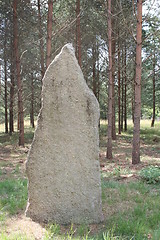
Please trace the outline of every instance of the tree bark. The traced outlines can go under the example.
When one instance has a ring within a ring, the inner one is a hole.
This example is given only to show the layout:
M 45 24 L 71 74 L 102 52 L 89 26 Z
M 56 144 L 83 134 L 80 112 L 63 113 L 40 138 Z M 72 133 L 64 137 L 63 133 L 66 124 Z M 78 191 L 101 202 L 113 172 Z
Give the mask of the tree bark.
M 99 103 L 100 93 L 100 73 L 99 66 L 100 68 L 99 57 L 99 46 L 97 41 L 96 46 L 96 56 L 97 70 L 96 78 L 97 80 L 97 97 Z
M 13 114 L 14 98 L 14 70 L 13 63 L 14 65 L 13 61 L 14 63 L 13 58 L 13 54 L 12 47 L 11 45 L 11 58 L 10 73 L 11 84 L 10 87 L 10 105 L 9 109 L 10 113 L 9 124 L 9 131 L 11 136 L 12 132 L 14 132 L 14 119 Z M 11 44 L 12 45 L 12 41 Z
M 113 80 L 112 87 L 112 139 L 115 140 L 116 140 L 116 134 L 115 119 L 115 57 L 116 45 L 114 33 L 111 35 L 113 35 L 112 40 L 112 82 Z M 112 25 L 113 28 L 114 24 L 114 22 Z
M 124 54 L 123 53 L 124 51 L 122 46 L 122 74 L 121 89 L 121 131 L 123 131 L 124 117 Z
M 125 78 L 124 76 L 125 81 L 124 92 L 124 131 L 127 131 L 127 54 L 126 41 L 125 43 L 125 49 L 124 64 L 124 70 Z
M 93 70 L 92 68 L 93 74 L 93 92 L 96 97 L 97 97 L 97 90 L 96 75 L 96 50 L 95 45 L 93 42 L 92 52 L 93 66 Z
M 153 113 L 152 118 L 151 127 L 154 127 L 155 119 L 155 64 L 156 66 L 155 61 L 155 50 L 154 48 L 154 52 L 153 67 Z
M 48 0 L 48 12 L 47 27 L 47 52 L 46 63 L 46 67 L 47 69 L 51 61 L 51 49 L 52 33 L 52 23 L 53 7 L 53 0 Z
M 111 14 L 111 0 L 108 0 L 108 43 L 109 61 L 109 78 L 108 95 L 108 131 L 107 135 L 108 137 L 107 148 L 107 152 L 106 156 L 108 159 L 112 159 L 112 86 L 113 82 L 112 77 L 112 31 Z
M 20 146 L 24 146 L 24 117 L 23 108 L 22 91 L 22 85 L 20 73 L 20 59 L 18 49 L 18 29 L 17 12 L 17 0 L 13 0 L 13 22 L 14 40 L 14 49 L 16 61 L 16 73 L 17 77 L 18 93 L 18 103 L 19 121 L 19 144 Z
M 121 134 L 121 71 L 120 56 L 120 38 L 118 38 L 118 129 L 118 133 Z M 118 33 L 118 37 L 119 37 L 119 31 Z
M 4 69 L 5 83 L 5 133 L 8 133 L 8 103 L 7 94 L 8 96 L 7 91 L 7 62 L 5 58 L 4 63 Z
M 1 87 L 2 75 L 2 66 L 0 61 L 0 99 L 1 97 Z M 0 102 L 1 102 L 1 101 L 0 100 Z
M 39 33 L 40 45 L 40 49 L 41 65 L 41 78 L 42 80 L 45 72 L 44 61 L 44 49 L 43 34 L 42 28 L 41 13 L 41 7 L 40 0 L 38 0 L 38 11 L 39 27 Z
M 81 68 L 81 36 L 80 21 L 80 0 L 77 0 L 76 7 L 76 50 L 78 62 Z
M 142 0 L 137 0 L 137 26 L 136 45 L 136 67 L 135 86 L 135 99 L 134 116 L 134 120 L 133 139 L 132 160 L 132 164 L 138 164 L 140 161 L 140 127 L 141 107 L 141 76 L 142 66 L 141 68 L 142 62 L 141 56 L 142 48 Z
M 133 80 L 132 89 L 132 120 L 134 125 L 134 109 L 135 105 L 134 107 L 135 103 L 135 81 L 136 71 L 136 67 L 134 70 Z M 135 55 L 135 64 L 136 62 L 136 53 Z M 135 50 L 136 52 L 136 49 Z
M 33 74 L 31 74 L 31 101 L 30 116 L 30 123 L 33 129 L 35 127 L 34 122 L 34 85 L 33 78 Z
M 7 96 L 8 98 L 7 94 L 8 96 L 7 91 L 7 52 L 6 54 L 7 47 L 6 45 L 7 41 L 7 22 L 5 19 L 5 29 L 4 44 L 4 70 L 5 86 L 5 98 L 4 96 L 5 102 L 5 133 L 8 133 L 8 101 Z

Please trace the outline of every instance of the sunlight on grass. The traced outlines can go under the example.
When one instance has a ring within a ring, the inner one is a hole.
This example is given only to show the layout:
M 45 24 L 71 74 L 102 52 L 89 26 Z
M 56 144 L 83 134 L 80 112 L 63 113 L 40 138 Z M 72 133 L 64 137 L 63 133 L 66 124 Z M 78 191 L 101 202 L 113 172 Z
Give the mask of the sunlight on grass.
M 12 179 L 8 179 L 10 180 L 5 180 L 0 182 L 0 212 L 5 213 L 3 212 L 13 215 L 19 212 L 19 210 L 24 209 L 26 205 L 27 199 L 27 180 L 17 179 L 18 180 Z
M 27 129 L 31 128 L 30 121 L 27 119 L 25 119 L 24 122 L 24 128 Z M 4 133 L 5 131 L 5 127 L 4 123 L 2 124 L 0 124 L 0 132 Z M 14 125 L 14 131 L 17 132 L 17 122 L 15 122 Z M 35 120 L 35 128 L 37 124 L 37 120 Z
M 103 183 L 102 187 L 106 189 L 106 202 L 114 209 L 119 201 L 119 207 L 124 205 L 123 211 L 119 208 L 120 210 L 118 211 L 106 221 L 109 227 L 116 223 L 115 228 L 115 232 L 119 235 L 130 237 L 134 236 L 135 240 L 147 239 L 144 237 L 150 234 L 159 237 L 159 230 L 158 226 L 160 225 L 160 211 L 159 198 L 156 191 L 157 188 L 153 185 L 151 186 L 147 184 L 140 181 L 136 182 L 130 182 L 128 185 L 114 181 L 109 181 Z M 133 206 L 126 210 L 125 209 L 126 204 L 126 200 L 128 201 L 127 205 Z M 152 239 L 159 240 L 156 237 Z M 155 191 L 152 190 L 155 188 Z
M 19 233 L 15 234 L 10 234 L 8 237 L 8 234 L 4 232 L 5 233 L 0 233 L 0 240 L 36 240 L 34 239 L 36 238 L 27 236 L 24 234 L 17 234 Z

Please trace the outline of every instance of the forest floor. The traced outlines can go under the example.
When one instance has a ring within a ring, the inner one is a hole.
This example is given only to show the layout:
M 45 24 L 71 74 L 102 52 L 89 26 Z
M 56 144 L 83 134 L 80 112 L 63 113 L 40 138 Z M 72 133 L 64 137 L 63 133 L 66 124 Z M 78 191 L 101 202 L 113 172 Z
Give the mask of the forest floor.
M 113 142 L 113 159 L 109 161 L 105 158 L 106 152 L 107 131 L 105 122 L 101 122 L 100 135 L 100 161 L 102 180 L 102 197 L 104 221 L 100 224 L 87 225 L 85 224 L 80 225 L 60 226 L 58 224 L 42 225 L 34 222 L 30 219 L 25 217 L 25 211 L 27 200 L 27 179 L 25 173 L 25 163 L 33 135 L 33 130 L 26 128 L 25 137 L 25 147 L 19 147 L 17 143 L 18 136 L 17 132 L 10 136 L 1 132 L 0 135 L 0 240 L 7 240 L 58 239 L 101 239 L 105 240 L 120 239 L 133 239 L 137 240 L 148 239 L 160 240 L 160 183 L 156 180 L 157 174 L 156 169 L 160 170 L 160 123 L 156 124 L 155 128 L 150 128 L 148 121 L 143 121 L 141 125 L 141 163 L 137 165 L 132 165 L 131 161 L 132 151 L 132 126 L 129 124 L 128 131 L 117 136 L 117 140 Z M 142 169 L 145 175 L 149 175 L 150 184 L 142 179 Z M 147 170 L 150 165 L 149 171 Z

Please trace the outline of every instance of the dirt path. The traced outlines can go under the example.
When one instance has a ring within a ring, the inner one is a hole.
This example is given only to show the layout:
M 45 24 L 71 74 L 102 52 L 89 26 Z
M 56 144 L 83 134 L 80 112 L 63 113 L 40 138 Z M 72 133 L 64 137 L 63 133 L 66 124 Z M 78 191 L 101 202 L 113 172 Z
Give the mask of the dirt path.
M 44 228 L 39 224 L 34 222 L 29 218 L 25 217 L 25 215 L 24 214 L 20 214 L 7 220 L 5 224 L 6 233 L 9 235 L 16 235 L 21 234 L 28 237 L 28 239 L 32 239 L 39 240 L 43 239 L 43 237 L 45 233 L 45 228 Z

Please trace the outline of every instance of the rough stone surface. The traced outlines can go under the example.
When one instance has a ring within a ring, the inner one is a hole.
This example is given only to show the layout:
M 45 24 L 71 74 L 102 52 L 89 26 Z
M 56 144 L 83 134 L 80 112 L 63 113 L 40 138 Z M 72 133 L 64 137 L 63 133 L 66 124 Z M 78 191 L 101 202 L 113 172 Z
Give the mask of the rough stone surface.
M 99 136 L 98 131 L 99 105 L 94 95 L 85 82 L 82 72 L 75 57 L 74 51 L 71 44 L 67 44 L 62 49 L 60 53 L 50 65 L 43 79 L 42 100 L 42 108 L 39 115 L 37 127 L 26 165 L 29 182 L 28 188 L 29 194 L 28 205 L 26 211 L 26 215 L 37 221 L 42 222 L 55 221 L 60 224 L 77 223 L 99 223 L 102 219 L 101 192 L 100 170 L 99 163 Z

